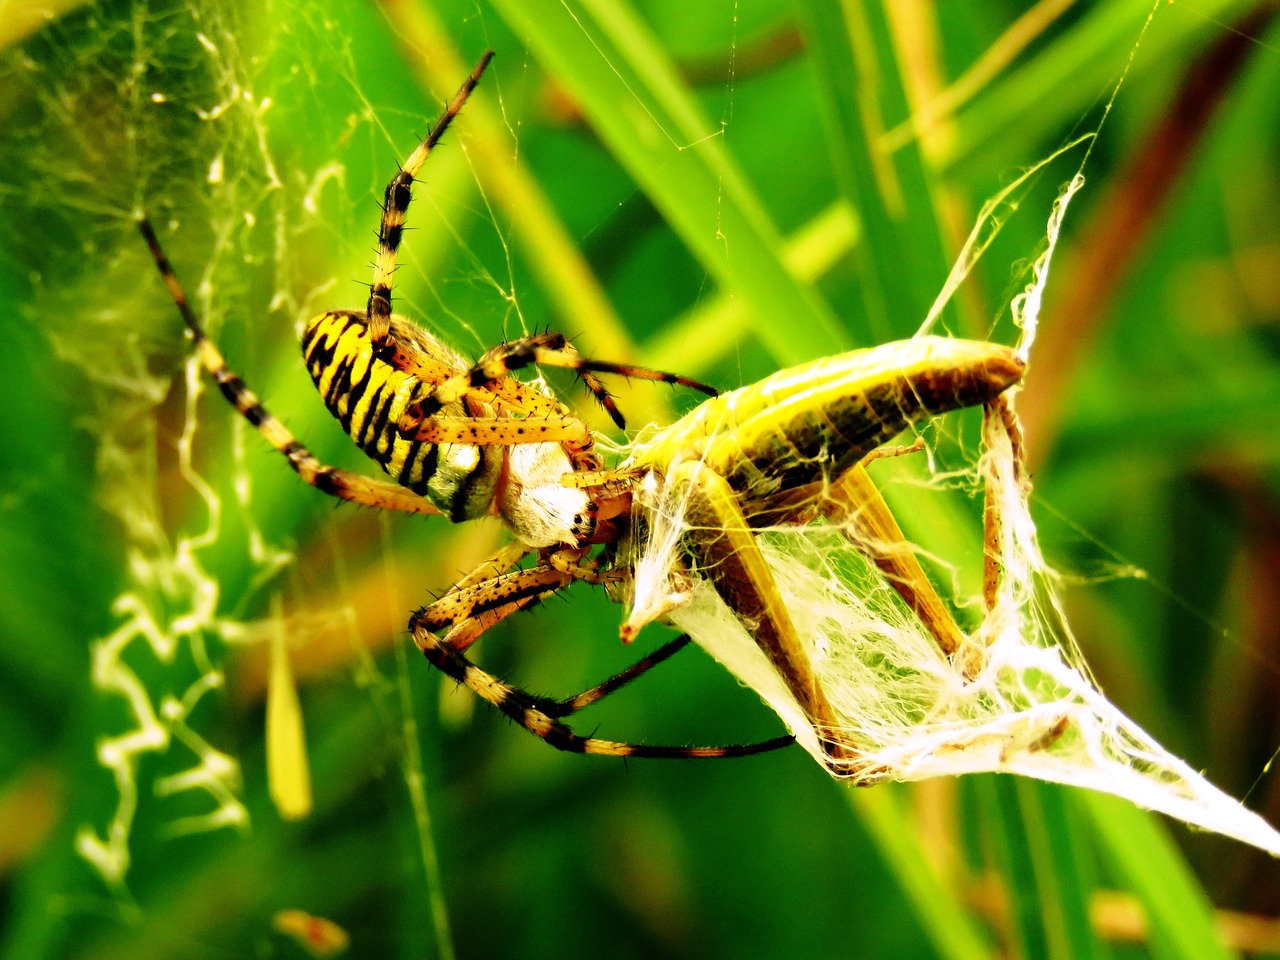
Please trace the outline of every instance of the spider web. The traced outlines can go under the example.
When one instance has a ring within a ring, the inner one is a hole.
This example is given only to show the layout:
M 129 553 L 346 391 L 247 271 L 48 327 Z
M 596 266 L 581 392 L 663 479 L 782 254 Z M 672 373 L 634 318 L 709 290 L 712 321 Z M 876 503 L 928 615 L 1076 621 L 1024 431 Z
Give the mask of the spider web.
M 133 219 L 144 211 L 155 223 L 198 315 L 251 384 L 268 383 L 266 402 L 323 457 L 357 466 L 303 378 L 288 377 L 290 393 L 272 388 L 271 368 L 297 368 L 296 322 L 332 306 L 362 306 L 380 191 L 429 121 L 416 108 L 419 95 L 403 72 L 367 90 L 357 68 L 383 32 L 358 40 L 364 8 L 280 2 L 255 13 L 230 5 L 199 2 L 173 5 L 134 3 L 71 12 L 10 52 L 3 66 L 7 84 L 21 93 L 23 113 L 10 129 L 5 206 L 15 232 L 52 238 L 22 266 L 34 289 L 23 319 L 85 387 L 81 429 L 92 439 L 94 488 L 120 539 L 108 561 L 123 571 L 111 607 L 112 626 L 91 647 L 90 680 L 105 706 L 94 755 L 114 794 L 108 818 L 81 822 L 75 848 L 126 905 L 139 817 L 161 838 L 250 827 L 241 763 L 216 732 L 227 709 L 228 657 L 240 664 L 232 702 L 252 703 L 279 668 L 268 670 L 266 653 L 284 635 L 291 650 L 307 649 L 313 674 L 353 660 L 357 683 L 379 704 L 389 741 L 407 737 L 406 766 L 413 769 L 418 746 L 411 719 L 396 721 L 405 692 L 375 665 L 371 652 L 397 638 L 419 583 L 445 583 L 493 541 L 492 528 L 436 537 L 432 563 L 396 561 L 405 547 L 388 548 L 371 516 L 346 517 L 303 548 L 318 558 L 300 558 L 291 534 L 300 521 L 322 531 L 332 518 L 326 508 L 296 506 L 297 482 L 262 452 L 260 437 L 227 411 L 193 356 L 175 383 L 170 374 L 185 351 L 177 318 L 136 235 Z M 410 216 L 415 232 L 396 286 L 397 309 L 413 314 L 467 351 L 523 329 L 510 276 L 497 278 L 469 254 L 469 238 L 506 247 L 457 138 L 432 159 Z M 303 740 L 298 711 L 273 705 L 270 735 Z M 389 582 L 367 600 L 368 584 L 345 579 L 346 568 L 369 569 Z M 356 607 L 386 607 L 385 617 L 368 624 Z M 288 613 L 267 617 L 269 600 L 284 596 Z M 416 803 L 424 844 L 429 837 L 420 786 Z M 254 17 L 276 17 L 288 30 L 265 30 Z M 294 784 L 295 802 L 310 807 L 305 784 Z M 483 336 L 465 317 L 492 318 Z M 436 269 L 444 250 L 462 268 Z
M 174 313 L 134 232 L 133 215 L 144 208 L 152 216 L 200 316 L 248 383 L 271 388 L 264 400 L 325 460 L 359 467 L 298 369 L 294 324 L 330 306 L 363 304 L 377 198 L 393 165 L 427 126 L 407 74 L 379 77 L 360 66 L 387 54 L 383 30 L 363 40 L 356 7 L 274 2 L 251 14 L 211 2 L 136 4 L 76 11 L 6 57 L 3 75 L 27 96 L 24 116 L 6 134 L 4 200 L 15 234 L 51 238 L 20 264 L 34 291 L 21 321 L 80 378 L 86 396 L 77 426 L 92 451 L 95 495 L 125 540 L 104 559 L 121 573 L 92 653 L 92 683 L 107 707 L 97 719 L 97 776 L 111 785 L 113 815 L 83 820 L 76 849 L 122 898 L 146 806 L 159 835 L 247 828 L 251 818 L 240 761 L 218 730 L 229 646 L 263 651 L 281 634 L 316 662 L 337 648 L 382 710 L 397 717 L 398 678 L 382 675 L 370 652 L 401 637 L 403 613 L 420 600 L 422 583 L 444 584 L 484 553 L 497 531 L 430 531 L 390 546 L 383 530 L 308 500 L 288 471 L 206 386 L 192 359 L 176 391 L 170 376 L 185 354 Z M 526 329 L 523 312 L 539 305 L 508 247 L 504 221 L 474 177 L 465 120 L 424 172 L 430 188 L 417 191 L 396 289 L 397 307 L 467 352 Z M 1063 717 L 1111 715 L 1061 670 L 1081 672 L 1032 539 L 1008 544 L 1009 589 L 1026 591 L 1002 602 L 1003 611 L 1032 595 L 1033 622 L 1006 624 L 1012 651 L 1066 649 L 1063 659 L 1038 667 L 1046 681 L 1021 697 L 1004 730 L 978 729 L 966 743 L 954 728 L 911 750 L 932 765 L 892 759 L 904 777 L 1002 768 L 1074 783 L 1062 753 L 1086 744 L 1081 722 L 1055 741 L 1048 737 Z M 776 531 L 766 538 L 776 567 L 792 577 L 796 606 L 849 601 L 848 581 L 830 597 L 832 530 Z M 1175 803 L 1175 793 L 1200 779 L 1175 764 L 1178 786 L 1136 780 L 1127 794 L 1139 802 L 1268 846 L 1249 818 L 1211 822 Z M 858 612 L 909 644 L 912 670 L 950 684 L 888 592 L 872 589 Z M 1009 531 L 1023 531 L 1024 499 L 991 456 L 988 481 L 1003 485 Z M 712 648 L 718 635 L 746 636 L 730 610 L 688 627 Z M 496 76 L 481 85 L 507 126 L 517 132 L 520 111 L 506 112 L 511 93 Z M 470 18 L 458 47 L 476 52 L 487 46 L 488 17 Z M 912 497 L 936 481 L 907 467 L 900 482 Z M 392 719 L 384 727 L 418 750 L 417 731 Z M 1158 750 L 1134 733 L 1122 732 L 1126 752 Z M 1121 777 L 1111 756 L 1088 786 Z M 283 624 L 263 617 L 280 594 L 286 598 Z M 247 700 L 268 671 L 249 662 Z M 307 526 L 324 531 L 304 544 L 292 541 Z M 454 70 L 436 94 L 450 94 L 461 74 Z M 737 671 L 764 694 L 771 681 Z M 495 247 L 507 273 L 485 267 Z M 785 697 L 765 696 L 786 716 Z M 463 256 L 443 268 L 446 250 Z

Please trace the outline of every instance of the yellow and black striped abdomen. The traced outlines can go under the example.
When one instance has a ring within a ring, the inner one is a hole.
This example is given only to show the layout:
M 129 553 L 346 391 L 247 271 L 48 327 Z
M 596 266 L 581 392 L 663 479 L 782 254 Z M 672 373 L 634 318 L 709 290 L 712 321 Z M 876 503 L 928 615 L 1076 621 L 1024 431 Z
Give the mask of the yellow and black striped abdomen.
M 303 333 L 302 348 L 307 368 L 328 409 L 362 450 L 400 484 L 428 498 L 456 522 L 490 514 L 501 458 L 500 448 L 455 444 L 438 445 L 405 439 L 397 430 L 397 421 L 410 404 L 424 397 L 434 385 L 375 358 L 363 313 L 333 310 L 312 320 Z M 398 318 L 392 318 L 392 335 L 411 347 L 424 369 L 439 370 L 437 383 L 469 367 L 458 355 Z M 439 416 L 468 416 L 459 402 L 441 409 Z

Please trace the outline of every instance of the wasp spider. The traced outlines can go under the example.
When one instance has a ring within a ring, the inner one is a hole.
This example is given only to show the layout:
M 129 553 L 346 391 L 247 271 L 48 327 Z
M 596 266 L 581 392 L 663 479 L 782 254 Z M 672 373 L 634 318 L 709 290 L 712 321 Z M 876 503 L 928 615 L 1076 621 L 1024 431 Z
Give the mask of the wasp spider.
M 496 514 L 504 519 L 515 540 L 409 620 L 409 631 L 429 661 L 557 749 L 582 753 L 673 758 L 732 757 L 767 751 L 793 742 L 789 735 L 757 744 L 702 747 L 630 744 L 577 735 L 563 720 L 672 656 L 689 642 L 681 636 L 602 683 L 563 701 L 534 696 L 507 684 L 468 661 L 463 652 L 494 624 L 579 579 L 601 584 L 613 576 L 614 549 L 630 508 L 631 475 L 605 469 L 588 426 L 557 399 L 511 375 L 531 364 L 572 369 L 621 428 L 625 422 L 597 375 L 610 374 L 668 382 L 715 395 L 715 388 L 672 374 L 581 357 L 562 334 L 547 332 L 500 344 L 473 364 L 404 317 L 391 313 L 392 279 L 414 178 L 474 89 L 493 55 L 486 51 L 425 138 L 386 187 L 373 284 L 365 311 L 332 310 L 308 322 L 302 337 L 303 359 L 326 405 L 359 447 L 392 478 L 375 479 L 321 463 L 230 369 L 194 314 L 148 219 L 138 224 L 198 351 L 200 361 L 228 401 L 280 452 L 303 480 L 325 494 L 368 506 L 411 513 L 443 515 L 455 522 Z

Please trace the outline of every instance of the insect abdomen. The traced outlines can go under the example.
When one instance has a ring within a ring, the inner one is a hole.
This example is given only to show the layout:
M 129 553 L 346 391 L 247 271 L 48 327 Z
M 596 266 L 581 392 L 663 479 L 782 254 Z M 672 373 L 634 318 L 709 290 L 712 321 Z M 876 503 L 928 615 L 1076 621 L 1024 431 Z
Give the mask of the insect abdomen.
M 778 373 L 759 383 L 710 400 L 658 436 L 645 447 L 636 463 L 659 465 L 676 454 L 693 452 L 741 493 L 762 497 L 839 474 L 909 425 L 932 415 L 988 402 L 1020 379 L 1025 365 L 1012 349 L 991 343 L 935 337 L 921 337 L 815 361 Z M 690 445 L 689 437 L 701 438 Z
M 302 348 L 307 368 L 328 409 L 362 450 L 400 484 L 427 497 L 456 522 L 490 513 L 500 462 L 498 448 L 455 444 L 438 445 L 406 439 L 397 431 L 397 422 L 407 406 L 425 396 L 431 385 L 374 357 L 364 315 L 348 311 L 332 311 L 310 321 L 302 337 Z M 466 367 L 458 359 L 454 364 L 440 363 L 441 379 Z M 458 402 L 440 410 L 440 416 L 467 416 Z

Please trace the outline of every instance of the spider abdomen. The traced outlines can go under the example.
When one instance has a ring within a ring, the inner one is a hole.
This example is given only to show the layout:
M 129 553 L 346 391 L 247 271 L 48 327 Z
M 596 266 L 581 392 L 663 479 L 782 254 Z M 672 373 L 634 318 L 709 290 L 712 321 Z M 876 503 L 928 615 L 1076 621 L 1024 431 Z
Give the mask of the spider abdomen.
M 332 311 L 309 321 L 301 340 L 306 366 L 328 409 L 356 444 L 398 483 L 428 498 L 455 522 L 491 514 L 502 463 L 501 448 L 466 444 L 435 444 L 408 439 L 398 432 L 397 423 L 408 406 L 424 398 L 437 383 L 468 368 L 466 363 L 452 351 L 399 317 L 392 319 L 392 334 L 421 361 L 420 368 L 439 374 L 432 383 L 375 358 L 364 314 L 348 311 Z M 464 409 L 464 400 L 446 405 L 438 414 L 443 417 L 465 417 L 475 415 Z

